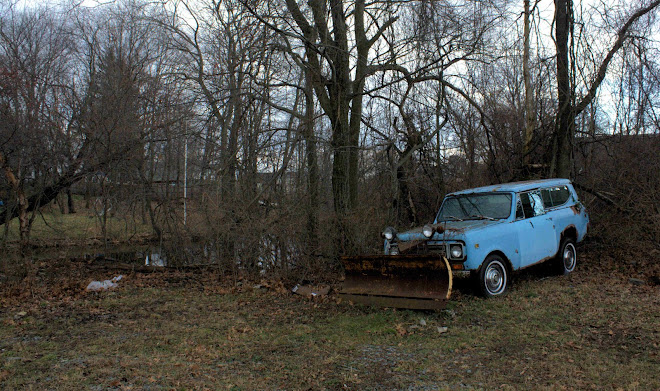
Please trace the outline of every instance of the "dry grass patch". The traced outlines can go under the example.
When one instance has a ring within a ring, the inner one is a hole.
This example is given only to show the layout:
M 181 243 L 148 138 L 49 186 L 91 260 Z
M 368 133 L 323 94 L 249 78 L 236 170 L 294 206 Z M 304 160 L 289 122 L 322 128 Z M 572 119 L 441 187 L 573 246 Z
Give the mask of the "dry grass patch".
M 51 246 L 64 243 L 87 243 L 100 240 L 102 236 L 101 224 L 99 218 L 95 215 L 93 210 L 81 208 L 76 214 L 62 214 L 53 207 L 46 209 L 35 218 L 31 230 L 30 236 L 31 244 L 37 246 Z M 131 216 L 117 216 L 107 217 L 107 238 L 112 241 L 117 240 L 126 241 L 133 238 L 152 234 L 151 225 L 141 223 L 141 219 Z M 9 224 L 7 235 L 7 239 L 10 243 L 19 241 L 19 229 L 17 220 L 12 220 Z
M 100 293 L 85 293 L 74 288 L 55 294 L 40 290 L 15 300 L 5 295 L 0 314 L 0 388 L 9 389 L 367 389 L 606 389 L 643 390 L 660 388 L 657 370 L 660 365 L 660 288 L 652 285 L 632 286 L 626 278 L 595 271 L 578 272 L 568 278 L 521 275 L 508 297 L 488 301 L 468 294 L 461 284 L 447 311 L 436 313 L 367 308 L 337 302 L 333 296 L 314 302 L 293 294 L 276 283 L 265 289 L 243 280 L 240 285 L 229 285 L 223 277 L 209 273 L 180 273 L 128 274 L 117 290 Z M 59 276 L 47 279 L 52 288 L 71 279 L 105 279 L 113 273 L 86 270 L 83 264 L 74 264 L 75 268 L 59 268 Z M 437 327 L 449 328 L 442 334 Z

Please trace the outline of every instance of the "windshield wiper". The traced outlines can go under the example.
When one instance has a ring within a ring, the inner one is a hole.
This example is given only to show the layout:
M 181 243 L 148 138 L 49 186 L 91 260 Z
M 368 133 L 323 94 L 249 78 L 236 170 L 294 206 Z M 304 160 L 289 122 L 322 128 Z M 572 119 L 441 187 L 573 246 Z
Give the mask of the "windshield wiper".
M 464 220 L 455 216 L 447 216 L 445 217 L 451 218 L 458 221 L 464 221 Z M 445 221 L 447 220 L 442 220 Z
M 470 215 L 470 218 L 487 219 L 493 221 L 497 220 L 496 219 L 492 217 L 481 215 Z

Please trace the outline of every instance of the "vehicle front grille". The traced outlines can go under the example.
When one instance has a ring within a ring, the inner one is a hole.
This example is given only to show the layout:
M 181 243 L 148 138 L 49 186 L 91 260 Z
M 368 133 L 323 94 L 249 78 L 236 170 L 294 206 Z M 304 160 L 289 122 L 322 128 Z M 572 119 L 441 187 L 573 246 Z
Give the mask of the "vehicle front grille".
M 440 254 L 446 256 L 446 244 L 426 243 L 421 243 L 411 247 L 402 249 L 402 253 L 407 254 Z M 401 246 L 398 247 L 401 249 Z
M 439 254 L 446 255 L 446 246 L 443 244 L 426 244 L 426 251 L 430 253 L 437 253 Z

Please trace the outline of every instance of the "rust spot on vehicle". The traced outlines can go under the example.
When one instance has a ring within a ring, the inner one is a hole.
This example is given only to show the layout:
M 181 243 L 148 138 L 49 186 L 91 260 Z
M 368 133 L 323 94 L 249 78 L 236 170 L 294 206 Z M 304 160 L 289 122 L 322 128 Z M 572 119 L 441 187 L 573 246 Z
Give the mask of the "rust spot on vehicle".
M 572 210 L 575 215 L 579 215 L 580 211 L 579 208 L 575 205 L 573 205 L 569 208 Z
M 525 266 L 520 268 L 520 270 L 526 269 L 533 266 L 538 265 L 547 261 L 549 261 L 555 258 L 554 254 L 553 256 L 546 257 L 538 261 Z
M 441 234 L 445 232 L 450 232 L 461 233 L 465 231 L 464 227 L 459 228 L 453 227 L 447 227 L 446 228 L 444 224 L 438 224 L 434 226 L 436 228 L 436 232 Z
M 420 255 L 414 254 L 412 255 L 398 255 L 394 256 L 378 255 L 341 257 L 341 260 L 344 265 L 345 270 L 353 272 L 376 272 L 397 275 L 399 272 L 404 274 L 409 273 L 416 275 L 419 271 L 440 270 L 446 270 L 448 267 L 443 257 L 435 254 L 428 254 Z

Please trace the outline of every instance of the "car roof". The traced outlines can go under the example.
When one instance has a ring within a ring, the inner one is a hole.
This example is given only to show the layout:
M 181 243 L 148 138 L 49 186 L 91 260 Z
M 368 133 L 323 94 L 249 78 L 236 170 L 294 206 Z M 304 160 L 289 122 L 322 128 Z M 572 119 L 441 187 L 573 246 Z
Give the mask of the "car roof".
M 468 189 L 454 192 L 447 195 L 453 195 L 492 192 L 515 192 L 531 190 L 543 187 L 558 186 L 570 184 L 570 180 L 561 178 L 552 178 L 554 179 L 531 180 L 527 181 L 513 182 Z

